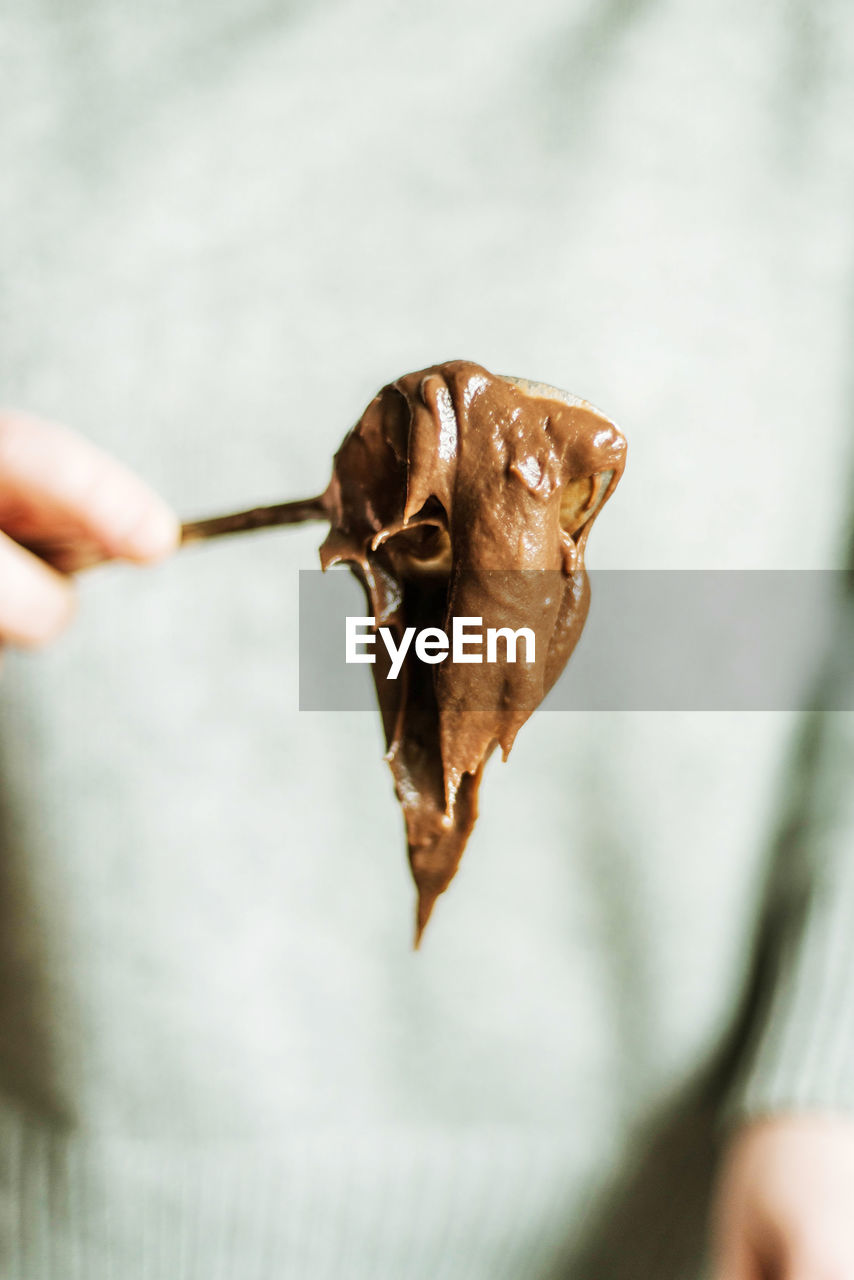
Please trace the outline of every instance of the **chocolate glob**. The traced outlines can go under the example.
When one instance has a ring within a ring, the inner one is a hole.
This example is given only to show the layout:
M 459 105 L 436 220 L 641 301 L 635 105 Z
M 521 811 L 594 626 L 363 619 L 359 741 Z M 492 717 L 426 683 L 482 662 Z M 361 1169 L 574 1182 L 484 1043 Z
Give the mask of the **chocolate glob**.
M 472 362 L 453 361 L 404 376 L 382 388 L 344 440 L 335 457 L 332 479 L 321 501 L 331 529 L 320 550 L 322 567 L 345 562 L 362 582 L 377 626 L 389 627 L 400 642 L 406 628 L 437 627 L 450 634 L 455 618 L 479 618 L 484 629 L 532 629 L 536 641 L 533 661 L 500 639 L 495 660 L 423 662 L 410 646 L 397 679 L 391 679 L 383 647 L 377 644 L 373 672 L 396 793 L 404 814 L 410 863 L 418 893 L 416 946 L 437 899 L 452 880 L 477 816 L 478 790 L 485 762 L 497 746 L 506 759 L 518 730 L 560 675 L 581 634 L 589 604 L 589 585 L 584 565 L 585 546 L 593 521 L 614 490 L 624 469 L 626 444 L 618 429 L 590 405 L 545 385 L 494 375 Z
M 410 861 L 418 893 L 416 946 L 438 897 L 452 879 L 477 816 L 478 789 L 486 760 L 497 746 L 506 759 L 518 730 L 559 677 L 581 634 L 590 601 L 583 556 L 592 522 L 619 482 L 625 463 L 626 442 L 615 426 L 590 405 L 544 384 L 493 375 L 472 362 L 453 361 L 401 377 L 381 390 L 340 445 L 328 489 L 318 496 L 183 524 L 183 543 L 278 525 L 325 519 L 331 527 L 321 549 L 322 566 L 345 562 L 364 585 L 373 622 L 385 644 L 376 646 L 373 673 L 396 792 L 404 813 Z M 416 631 L 424 642 L 476 622 L 486 636 L 486 655 L 458 652 L 445 662 L 424 644 L 406 645 Z

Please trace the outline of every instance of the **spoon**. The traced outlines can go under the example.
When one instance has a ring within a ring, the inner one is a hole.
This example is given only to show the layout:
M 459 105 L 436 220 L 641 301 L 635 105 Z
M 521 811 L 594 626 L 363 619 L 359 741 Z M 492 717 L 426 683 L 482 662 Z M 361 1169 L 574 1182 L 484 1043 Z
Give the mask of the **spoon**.
M 329 512 L 323 494 L 224 515 L 184 522 L 181 527 L 180 546 L 232 534 L 261 529 L 329 519 Z M 104 560 L 103 549 L 93 544 L 84 544 L 79 541 L 52 540 L 48 541 L 27 541 L 26 547 L 62 572 L 73 573 L 96 565 Z M 592 490 L 583 496 L 574 491 L 566 495 L 561 515 L 565 533 L 576 533 L 576 526 L 568 527 L 567 521 L 571 514 L 580 524 L 590 519 L 614 483 L 613 472 L 605 472 L 598 477 Z M 559 400 L 571 406 L 593 408 L 586 401 L 551 385 L 502 374 L 503 379 L 528 394 Z M 578 521 L 578 512 L 584 516 Z
M 329 518 L 323 495 L 311 498 L 291 501 L 220 516 L 183 523 L 181 530 L 181 545 L 226 535 L 270 527 L 288 525 Z
M 181 527 L 180 546 L 224 535 L 269 527 L 289 525 L 310 521 L 328 519 L 328 514 L 321 495 L 313 498 L 291 501 L 212 518 L 186 522 Z M 102 544 L 79 537 L 46 539 L 27 538 L 19 544 L 62 573 L 73 574 L 102 564 L 108 558 Z

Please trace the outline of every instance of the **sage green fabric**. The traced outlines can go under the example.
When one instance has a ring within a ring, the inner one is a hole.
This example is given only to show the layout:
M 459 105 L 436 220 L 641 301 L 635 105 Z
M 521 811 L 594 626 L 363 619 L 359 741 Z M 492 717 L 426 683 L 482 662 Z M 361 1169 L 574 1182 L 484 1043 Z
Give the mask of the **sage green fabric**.
M 708 1195 L 721 1135 L 740 1118 L 783 1107 L 854 1107 L 852 714 L 542 713 L 523 729 L 508 765 L 490 762 L 477 832 L 418 954 L 410 952 L 413 895 L 376 717 L 297 710 L 297 570 L 316 566 L 316 528 L 193 549 L 152 572 L 116 566 L 85 577 L 76 628 L 49 654 L 6 656 L 0 688 L 0 1274 L 19 1280 L 504 1280 L 700 1280 Z M 338 440 L 379 386 L 401 372 L 457 356 L 568 388 L 612 414 L 631 442 L 625 480 L 590 540 L 594 568 L 819 569 L 845 565 L 851 518 L 854 21 L 844 3 L 749 6 L 679 0 L 389 3 L 117 0 L 3 0 L 0 4 L 0 399 L 72 424 L 137 468 L 187 517 L 319 491 Z

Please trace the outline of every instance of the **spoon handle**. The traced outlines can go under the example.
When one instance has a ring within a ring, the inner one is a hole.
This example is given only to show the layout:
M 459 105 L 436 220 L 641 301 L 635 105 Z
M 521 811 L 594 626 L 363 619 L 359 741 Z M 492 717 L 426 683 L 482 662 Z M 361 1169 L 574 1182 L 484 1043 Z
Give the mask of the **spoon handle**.
M 312 498 L 292 501 L 213 518 L 184 523 L 181 528 L 181 546 L 223 535 L 268 527 L 288 525 L 317 520 L 328 520 L 329 516 L 323 495 Z M 102 564 L 107 558 L 102 544 L 79 537 L 34 540 L 29 539 L 21 545 L 63 573 L 73 574 Z
M 263 528 L 301 523 L 308 521 L 329 519 L 322 494 L 313 498 L 296 500 L 265 507 L 256 508 L 236 513 L 183 523 L 181 533 L 182 545 L 215 537 Z

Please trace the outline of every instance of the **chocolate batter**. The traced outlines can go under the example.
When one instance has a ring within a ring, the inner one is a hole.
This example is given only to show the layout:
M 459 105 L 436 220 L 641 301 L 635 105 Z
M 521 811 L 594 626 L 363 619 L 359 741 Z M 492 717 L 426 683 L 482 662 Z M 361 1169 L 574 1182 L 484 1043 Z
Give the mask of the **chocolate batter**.
M 626 442 L 615 426 L 590 406 L 550 387 L 493 375 L 473 362 L 453 361 L 402 377 L 381 390 L 344 441 L 335 458 L 333 476 L 323 500 L 332 526 L 320 552 L 322 566 L 346 562 L 364 584 L 373 617 L 401 636 L 406 626 L 451 628 L 454 616 L 480 617 L 486 627 L 532 627 L 536 637 L 535 662 L 425 665 L 409 650 L 398 680 L 388 680 L 381 645 L 373 669 L 395 789 L 404 813 L 410 861 L 418 893 L 416 946 L 438 897 L 452 880 L 477 816 L 477 795 L 485 761 L 498 745 L 506 759 L 517 732 L 562 671 L 580 635 L 590 602 L 583 555 L 592 521 L 617 484 L 625 463 Z M 499 642 L 498 659 L 506 659 L 506 648 Z
M 497 746 L 506 760 L 518 730 L 560 675 L 580 636 L 589 607 L 589 585 L 584 566 L 585 545 L 594 519 L 614 490 L 625 466 L 626 442 L 615 426 L 589 405 L 549 386 L 493 375 L 472 362 L 453 361 L 404 376 L 382 389 L 344 440 L 335 457 L 331 482 L 322 496 L 184 526 L 184 541 L 273 524 L 328 518 L 331 529 L 320 550 L 322 567 L 345 562 L 363 583 L 377 627 L 390 627 L 398 645 L 406 627 L 437 627 L 450 634 L 454 617 L 481 618 L 482 629 L 531 627 L 535 634 L 535 660 L 510 662 L 503 641 L 498 644 L 498 662 L 426 664 L 410 647 L 397 680 L 390 679 L 387 649 L 378 643 L 373 671 L 395 789 L 404 813 L 410 862 L 418 893 L 416 947 L 437 899 L 452 880 L 477 816 L 478 791 L 485 762 Z

